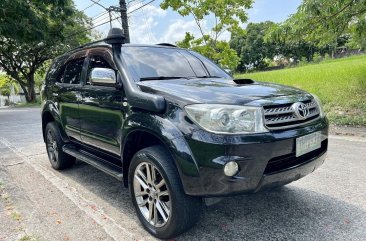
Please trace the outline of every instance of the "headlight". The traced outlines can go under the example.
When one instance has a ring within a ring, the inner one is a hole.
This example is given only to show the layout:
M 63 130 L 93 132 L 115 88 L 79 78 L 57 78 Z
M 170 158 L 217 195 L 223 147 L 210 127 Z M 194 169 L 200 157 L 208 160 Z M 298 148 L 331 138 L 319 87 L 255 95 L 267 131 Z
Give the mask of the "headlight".
M 320 115 L 321 118 L 325 117 L 325 115 L 321 101 L 319 97 L 314 94 L 312 94 L 312 95 L 317 103 Z
M 208 104 L 198 104 L 194 105 L 191 105 L 184 107 L 189 117 L 197 124 L 204 129 L 208 131 L 216 133 L 231 134 L 238 134 L 257 133 L 268 132 L 263 123 L 263 115 L 261 107 L 240 106 L 230 105 Z

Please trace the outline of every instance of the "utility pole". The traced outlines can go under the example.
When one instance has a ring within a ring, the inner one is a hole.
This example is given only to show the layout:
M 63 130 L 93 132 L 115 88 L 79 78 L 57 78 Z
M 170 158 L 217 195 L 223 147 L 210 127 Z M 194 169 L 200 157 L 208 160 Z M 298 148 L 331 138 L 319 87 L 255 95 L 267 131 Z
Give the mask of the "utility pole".
M 124 31 L 124 34 L 126 39 L 126 43 L 130 43 L 130 39 L 128 23 L 127 12 L 127 7 L 126 2 L 125 0 L 121 0 L 119 1 L 120 7 L 121 19 L 122 23 L 122 27 Z

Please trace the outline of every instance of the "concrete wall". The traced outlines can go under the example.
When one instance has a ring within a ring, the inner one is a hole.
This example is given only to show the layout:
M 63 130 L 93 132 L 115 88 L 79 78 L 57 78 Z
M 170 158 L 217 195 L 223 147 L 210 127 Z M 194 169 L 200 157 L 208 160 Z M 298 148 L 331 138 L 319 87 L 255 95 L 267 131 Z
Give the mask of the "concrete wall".
M 22 103 L 26 102 L 25 99 L 24 95 L 11 95 L 9 98 L 10 102 L 13 103 Z M 0 107 L 6 106 L 5 105 L 6 100 L 8 100 L 8 97 L 6 96 L 1 96 L 0 94 Z

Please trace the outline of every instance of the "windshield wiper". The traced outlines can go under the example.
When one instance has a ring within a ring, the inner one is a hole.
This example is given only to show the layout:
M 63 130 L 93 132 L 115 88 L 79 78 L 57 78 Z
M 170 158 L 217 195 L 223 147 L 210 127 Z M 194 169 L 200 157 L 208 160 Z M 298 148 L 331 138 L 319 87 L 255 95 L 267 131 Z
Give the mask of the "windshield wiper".
M 146 77 L 140 78 L 140 81 L 155 80 L 162 80 L 177 79 L 187 79 L 187 77 L 177 76 L 157 76 L 153 77 Z

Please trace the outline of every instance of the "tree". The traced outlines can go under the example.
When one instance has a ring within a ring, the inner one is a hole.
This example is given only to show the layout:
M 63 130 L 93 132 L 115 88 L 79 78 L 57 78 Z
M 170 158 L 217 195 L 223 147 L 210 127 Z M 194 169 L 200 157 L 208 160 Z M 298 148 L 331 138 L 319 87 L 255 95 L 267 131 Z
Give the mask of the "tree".
M 32 0 L 28 1 L 18 0 L 3 0 L 0 4 L 1 11 L 0 12 L 0 65 L 6 72 L 10 76 L 19 84 L 25 95 L 27 102 L 33 102 L 36 100 L 35 95 L 35 75 L 38 69 L 42 67 L 45 61 L 49 60 L 67 50 L 89 41 L 88 34 L 89 33 L 90 21 L 83 13 L 76 10 L 71 0 Z
M 9 99 L 12 91 L 12 89 L 14 89 L 14 93 L 18 93 L 18 88 L 14 80 L 10 78 L 6 75 L 1 74 L 0 77 L 0 94 L 4 96 L 7 96 L 9 101 Z
M 348 32 L 351 37 L 350 41 L 346 45 L 352 49 L 361 49 L 365 50 L 366 48 L 366 14 L 362 14 L 364 15 L 360 17 L 356 20 L 358 21 L 353 21 L 350 25 L 348 29 Z
M 365 21 L 366 5 L 366 0 L 304 0 L 298 9 L 298 11 L 282 24 L 276 31 L 290 41 L 296 41 L 301 40 L 307 42 L 313 42 L 318 48 L 332 47 L 334 51 L 338 45 L 339 38 L 347 33 L 350 26 L 356 23 Z M 361 34 L 364 29 L 360 28 L 356 31 Z
M 249 23 L 244 34 L 236 34 L 231 36 L 230 46 L 235 49 L 240 57 L 239 71 L 245 71 L 249 67 L 254 68 L 258 70 L 262 70 L 268 66 L 267 59 L 272 59 L 276 53 L 276 47 L 274 43 L 269 41 L 265 42 L 265 34 L 276 24 L 270 21 L 258 23 Z
M 236 53 L 235 50 L 231 49 L 229 43 L 219 39 L 224 32 L 235 33 L 242 31 L 240 25 L 247 21 L 247 13 L 244 11 L 252 7 L 253 0 L 182 0 L 164 0 L 161 4 L 161 9 L 166 9 L 171 8 L 182 16 L 192 16 L 200 32 L 200 37 L 195 37 L 190 33 L 186 33 L 185 38 L 181 41 L 177 43 L 180 46 L 190 48 L 202 54 L 218 63 L 231 69 L 235 69 L 239 62 L 239 58 Z M 212 29 L 206 29 L 205 22 L 206 24 L 208 18 L 213 19 L 214 23 Z
M 318 51 L 323 53 L 328 49 L 324 48 L 318 48 L 313 42 L 304 40 L 300 38 L 300 39 L 289 37 L 291 33 L 291 28 L 287 28 L 280 24 L 275 24 L 268 30 L 264 38 L 265 43 L 269 43 L 275 47 L 274 55 L 278 57 L 284 57 L 287 61 L 292 58 L 292 61 L 297 62 L 302 59 L 306 59 L 307 61 L 311 61 L 313 59 L 313 55 Z

